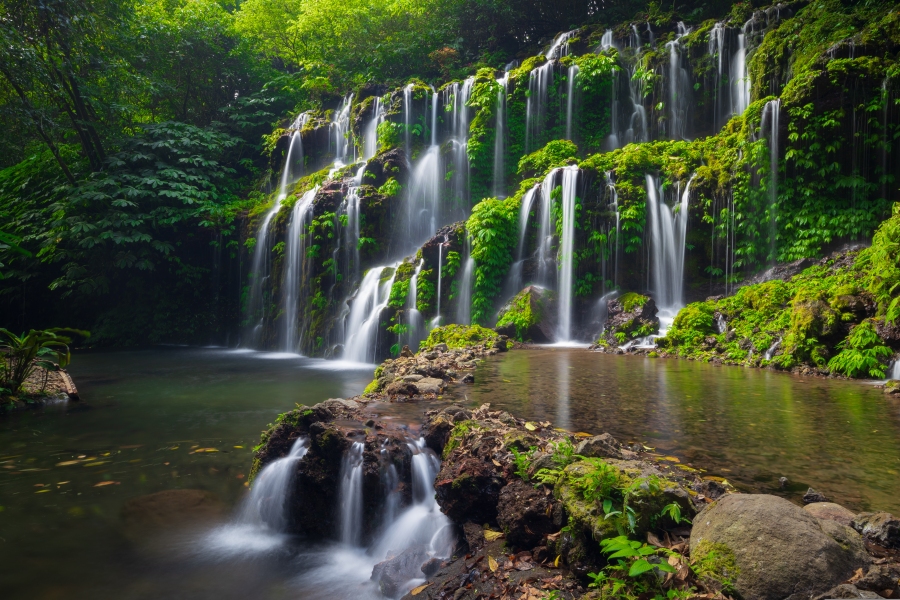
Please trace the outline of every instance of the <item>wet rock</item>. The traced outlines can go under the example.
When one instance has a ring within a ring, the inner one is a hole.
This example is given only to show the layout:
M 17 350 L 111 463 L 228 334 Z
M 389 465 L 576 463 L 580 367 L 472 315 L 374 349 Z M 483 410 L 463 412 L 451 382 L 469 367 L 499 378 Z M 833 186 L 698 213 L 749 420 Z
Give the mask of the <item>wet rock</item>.
M 863 598 L 882 598 L 877 593 L 861 590 L 852 584 L 841 584 L 829 590 L 823 594 L 816 596 L 814 600 L 840 599 Z
M 418 382 L 423 379 L 423 376 L 418 374 L 412 374 L 410 375 L 406 375 L 401 378 L 402 381 L 406 382 L 410 382 L 414 383 Z
M 807 492 L 803 495 L 802 500 L 804 504 L 823 503 L 828 501 L 824 494 L 815 490 L 810 487 Z
M 469 384 L 473 384 L 475 381 L 474 375 L 471 373 L 467 373 L 461 380 L 462 383 Z
M 603 434 L 586 439 L 579 443 L 576 449 L 575 454 L 587 457 L 612 458 L 622 459 L 623 457 L 619 444 L 608 432 Z
M 714 480 L 704 480 L 693 486 L 694 490 L 699 493 L 710 499 L 715 500 L 727 493 L 727 489 L 726 486 L 719 482 Z
M 553 469 L 557 468 L 557 465 L 553 458 L 553 454 L 536 452 L 531 463 L 528 474 L 533 475 L 543 469 Z
M 781 476 L 783 477 L 779 477 L 779 487 L 782 489 L 786 489 L 789 482 L 788 478 Z
M 868 512 L 858 514 L 851 523 L 852 527 L 867 539 L 885 548 L 900 548 L 900 521 L 890 513 L 884 512 Z
M 463 533 L 470 552 L 475 552 L 485 544 L 484 530 L 481 526 L 471 521 L 468 521 L 463 524 Z
M 412 396 L 418 394 L 419 390 L 416 383 L 403 381 L 395 381 L 386 386 L 384 393 L 389 396 L 396 396 L 400 395 L 405 396 Z
M 377 583 L 382 594 L 389 597 L 396 597 L 406 583 L 415 578 L 421 578 L 423 574 L 421 567 L 429 558 L 428 552 L 424 546 L 419 545 L 407 549 L 395 556 L 375 565 L 372 572 L 371 580 Z
M 819 519 L 830 520 L 834 521 L 846 526 L 850 526 L 852 521 L 855 517 L 855 513 L 838 504 L 824 501 L 807 505 L 804 508 L 808 513 Z
M 467 456 L 457 461 L 444 461 L 435 485 L 437 501 L 444 513 L 451 519 L 457 522 L 472 521 L 483 523 L 495 521 L 500 491 L 505 484 L 503 475 L 494 464 L 472 456 Z
M 601 342 L 610 347 L 617 347 L 626 341 L 645 336 L 658 332 L 659 328 L 658 310 L 654 300 L 649 297 L 634 293 L 627 293 L 619 297 L 608 301 L 607 308 L 607 317 Z
M 426 578 L 430 578 L 436 574 L 440 569 L 443 562 L 439 559 L 435 558 L 431 558 L 421 565 L 420 569 L 424 574 Z
M 414 355 L 412 351 L 410 349 L 408 345 L 404 345 L 400 353 L 400 356 L 406 358 L 412 358 Z
M 510 545 L 519 548 L 530 548 L 540 543 L 544 536 L 558 531 L 564 524 L 562 505 L 546 494 L 543 489 L 539 489 L 519 479 L 514 479 L 501 490 L 497 508 L 497 521 L 506 534 Z
M 557 319 L 556 296 L 555 292 L 539 286 L 532 285 L 525 288 L 518 293 L 499 311 L 496 330 L 500 334 L 523 341 L 528 341 L 536 343 L 548 343 L 555 340 L 557 329 Z
M 691 555 L 696 560 L 712 551 L 732 558 L 738 572 L 734 582 L 735 591 L 745 600 L 768 600 L 772 598 L 811 598 L 848 579 L 858 569 L 867 566 L 868 559 L 857 540 L 853 543 L 850 529 L 832 521 L 820 521 L 799 507 L 784 499 L 769 495 L 729 494 L 716 501 L 695 518 L 690 540 Z M 843 547 L 841 541 L 851 545 Z
M 440 394 L 445 384 L 443 380 L 435 378 L 426 377 L 419 380 L 415 385 L 419 394 Z

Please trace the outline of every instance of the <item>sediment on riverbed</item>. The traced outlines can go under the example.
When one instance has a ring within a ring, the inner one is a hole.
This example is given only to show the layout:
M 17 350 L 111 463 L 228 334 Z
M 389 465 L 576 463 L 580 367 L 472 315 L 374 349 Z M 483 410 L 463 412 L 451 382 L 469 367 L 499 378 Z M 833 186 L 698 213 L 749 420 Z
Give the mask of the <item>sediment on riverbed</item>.
M 451 521 L 457 542 L 451 556 L 433 557 L 419 547 L 398 548 L 373 569 L 372 581 L 387 597 L 412 599 L 563 598 L 608 598 L 623 593 L 649 598 L 664 597 L 673 590 L 685 597 L 801 600 L 830 597 L 896 597 L 900 592 L 900 520 L 887 513 L 855 513 L 810 490 L 803 508 L 782 498 L 763 494 L 739 494 L 725 481 L 648 452 L 642 446 L 624 446 L 608 434 L 593 435 L 556 429 L 551 422 L 532 422 L 486 405 L 474 409 L 447 401 L 451 386 L 466 385 L 477 362 L 499 352 L 499 339 L 453 349 L 441 342 L 385 362 L 376 369 L 376 378 L 366 394 L 349 399 L 335 399 L 283 414 L 265 435 L 254 462 L 254 473 L 282 456 L 302 437 L 309 439 L 309 449 L 298 464 L 287 504 L 292 532 L 315 538 L 335 538 L 341 529 L 342 481 L 351 447 L 361 448 L 362 544 L 384 528 L 389 498 L 400 498 L 400 510 L 413 504 L 413 456 L 429 450 L 442 459 L 432 490 L 439 509 Z M 393 408 L 421 408 L 420 421 L 390 418 Z M 388 471 L 396 476 L 395 496 L 385 481 Z

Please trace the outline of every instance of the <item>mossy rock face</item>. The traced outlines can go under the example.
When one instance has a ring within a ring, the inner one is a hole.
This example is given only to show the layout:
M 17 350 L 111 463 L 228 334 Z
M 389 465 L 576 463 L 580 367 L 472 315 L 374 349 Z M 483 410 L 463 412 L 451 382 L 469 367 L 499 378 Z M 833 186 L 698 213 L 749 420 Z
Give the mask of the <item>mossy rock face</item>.
M 785 598 L 799 592 L 808 597 L 823 593 L 852 576 L 856 569 L 867 567 L 869 559 L 863 547 L 861 537 L 848 527 L 832 521 L 819 520 L 787 500 L 769 495 L 734 494 L 724 496 L 707 507 L 695 520 L 690 539 L 691 554 L 695 561 L 708 565 L 709 576 L 723 580 L 733 578 L 733 589 L 736 595 L 746 600 L 767 600 L 773 598 Z
M 657 333 L 659 328 L 658 310 L 654 300 L 650 297 L 631 292 L 607 302 L 607 315 L 601 340 L 604 346 L 620 346 L 629 342 Z
M 555 293 L 539 286 L 529 286 L 521 291 L 500 310 L 495 329 L 500 333 L 524 342 L 547 343 L 552 342 L 555 338 L 557 327 L 557 301 Z
M 485 343 L 492 344 L 500 339 L 500 334 L 492 330 L 476 325 L 458 325 L 454 324 L 438 327 L 432 330 L 426 340 L 421 344 L 421 348 L 430 348 L 442 343 L 446 344 L 451 349 L 458 349 Z

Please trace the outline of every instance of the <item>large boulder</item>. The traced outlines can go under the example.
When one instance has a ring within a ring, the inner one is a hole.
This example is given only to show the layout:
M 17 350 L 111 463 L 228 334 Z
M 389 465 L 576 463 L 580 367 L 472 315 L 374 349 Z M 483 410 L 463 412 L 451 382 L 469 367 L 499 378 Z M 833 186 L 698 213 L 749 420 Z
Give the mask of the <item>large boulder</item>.
M 790 597 L 795 600 L 814 597 L 847 580 L 857 569 L 865 567 L 869 560 L 860 537 L 853 530 L 834 521 L 818 519 L 785 499 L 769 495 L 732 494 L 717 500 L 695 518 L 690 540 L 691 555 L 694 562 L 708 561 L 722 565 L 731 573 L 721 573 L 720 577 L 731 579 L 736 593 L 744 600 L 772 600 Z
M 535 285 L 531 285 L 523 289 L 517 294 L 499 311 L 496 329 L 501 334 L 523 341 L 528 341 L 536 343 L 548 343 L 556 340 L 557 322 L 556 296 L 553 291 Z

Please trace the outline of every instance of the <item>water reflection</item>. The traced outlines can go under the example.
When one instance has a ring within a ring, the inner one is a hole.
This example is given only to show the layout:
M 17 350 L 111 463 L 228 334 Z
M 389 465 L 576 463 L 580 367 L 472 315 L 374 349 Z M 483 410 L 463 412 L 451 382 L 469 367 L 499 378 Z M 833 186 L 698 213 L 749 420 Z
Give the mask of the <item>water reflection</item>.
M 486 402 L 534 420 L 549 420 L 566 429 L 596 433 L 608 431 L 622 441 L 642 443 L 727 479 L 745 489 L 799 497 L 809 485 L 853 509 L 900 510 L 900 405 L 867 383 L 801 377 L 771 371 L 717 366 L 696 362 L 607 355 L 576 349 L 546 348 L 516 351 L 482 364 L 476 374 L 476 384 L 465 391 L 472 406 Z M 778 478 L 784 476 L 791 482 L 786 492 L 779 489 Z

